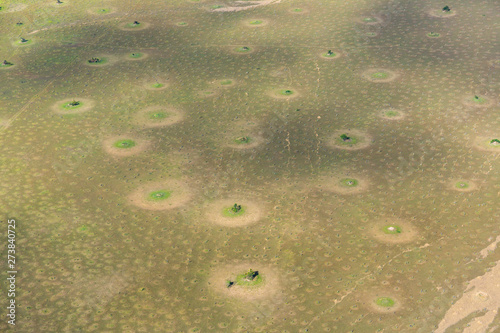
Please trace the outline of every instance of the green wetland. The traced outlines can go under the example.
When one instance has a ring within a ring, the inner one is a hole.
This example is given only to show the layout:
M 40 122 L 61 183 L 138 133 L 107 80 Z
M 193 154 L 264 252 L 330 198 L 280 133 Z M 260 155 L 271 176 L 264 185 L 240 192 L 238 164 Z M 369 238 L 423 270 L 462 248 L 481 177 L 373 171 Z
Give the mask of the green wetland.
M 9 327 L 3 310 L 0 331 L 41 332 L 496 332 L 500 327 L 498 291 L 500 224 L 500 70 L 498 40 L 499 2 L 491 0 L 461 2 L 384 0 L 364 2 L 285 0 L 240 1 L 228 0 L 117 1 L 17 1 L 0 2 L 0 210 L 3 222 L 15 217 L 17 258 L 16 327 Z M 6 259 L 0 271 L 1 285 L 0 308 L 7 309 Z M 2 237 L 2 259 L 8 255 L 6 230 Z

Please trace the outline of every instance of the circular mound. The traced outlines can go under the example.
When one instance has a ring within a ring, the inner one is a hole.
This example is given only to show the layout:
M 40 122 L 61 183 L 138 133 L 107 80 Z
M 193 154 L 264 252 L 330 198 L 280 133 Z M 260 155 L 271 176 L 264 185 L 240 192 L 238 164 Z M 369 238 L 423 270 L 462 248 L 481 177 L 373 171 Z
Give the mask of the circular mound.
M 384 109 L 386 110 L 382 110 L 379 115 L 382 118 L 392 120 L 399 120 L 404 118 L 405 116 L 405 114 L 399 110 L 391 109 Z
M 141 139 L 137 139 L 131 136 L 127 135 L 123 135 L 119 136 L 114 136 L 107 139 L 103 141 L 103 147 L 106 152 L 111 155 L 119 157 L 126 157 L 130 156 L 135 155 L 143 151 L 149 146 L 149 142 Z
M 140 111 L 136 114 L 135 119 L 136 123 L 147 128 L 161 127 L 168 126 L 172 125 L 181 121 L 184 117 L 182 112 L 176 109 L 169 107 L 157 106 L 153 106 Z
M 87 12 L 91 14 L 98 15 L 105 15 L 110 14 L 116 11 L 114 7 L 95 7 L 94 8 L 90 8 Z
M 293 8 L 289 10 L 290 13 L 297 14 L 303 14 L 307 13 L 307 10 L 302 8 Z
M 24 38 L 20 38 L 20 39 L 14 42 L 13 45 L 18 46 L 24 46 L 32 44 L 33 42 L 30 38 L 30 40 Z
M 218 225 L 229 227 L 239 227 L 253 224 L 259 221 L 262 217 L 262 211 L 261 204 L 252 199 L 252 200 L 241 198 L 234 198 L 230 199 L 223 199 L 212 202 L 205 208 L 207 220 Z M 233 209 L 235 204 L 242 207 L 236 213 Z
M 147 22 L 140 21 L 134 20 L 134 21 L 123 23 L 119 26 L 120 29 L 126 31 L 136 31 L 143 30 L 149 28 L 151 24 Z
M 162 182 L 158 182 L 145 185 L 139 188 L 128 196 L 129 203 L 142 209 L 158 211 L 167 210 L 177 208 L 187 203 L 192 199 L 192 195 L 189 190 L 189 186 L 185 181 L 177 180 L 170 180 Z
M 402 220 L 396 219 L 383 219 L 371 224 L 368 230 L 369 234 L 377 240 L 384 243 L 392 243 L 390 244 L 399 243 L 407 243 L 412 242 L 416 238 L 418 234 L 418 230 L 410 223 Z
M 335 52 L 331 50 L 327 50 L 326 52 L 323 52 L 319 55 L 323 58 L 328 59 L 335 59 L 341 56 L 339 52 Z
M 162 90 L 166 89 L 169 85 L 170 84 L 165 81 L 167 80 L 157 80 L 153 82 L 150 81 L 145 83 L 144 86 L 146 89 L 156 91 Z
M 198 92 L 198 95 L 203 98 L 209 98 L 214 97 L 220 94 L 220 93 L 221 92 L 216 89 L 208 89 L 206 90 L 202 90 Z
M 440 9 L 433 9 L 429 11 L 429 15 L 433 17 L 442 18 L 446 18 L 455 16 L 457 14 L 455 10 L 450 9 L 449 11 L 444 9 L 446 8 L 444 7 Z
M 367 190 L 369 186 L 369 182 L 363 178 L 356 176 L 352 176 L 338 175 L 336 176 L 320 176 L 317 182 L 316 186 L 318 189 L 337 193 L 342 194 L 355 194 L 363 192 Z
M 208 282 L 211 287 L 217 292 L 229 297 L 234 297 L 243 300 L 255 300 L 276 299 L 281 293 L 280 279 L 277 270 L 271 266 L 252 262 L 250 263 L 226 265 L 222 267 L 213 268 L 211 276 Z M 252 280 L 247 277 L 251 270 L 258 273 Z
M 427 32 L 427 37 L 432 38 L 440 38 L 441 36 L 441 34 L 436 32 L 429 32 L 428 34 Z
M 358 19 L 359 22 L 368 25 L 374 25 L 382 23 L 383 21 L 380 17 L 374 16 L 366 16 Z
M 182 21 L 181 22 L 177 22 L 176 25 L 182 27 L 184 27 L 190 25 L 186 22 Z
M 476 138 L 475 143 L 476 148 L 477 148 L 484 151 L 496 152 L 500 152 L 500 135 L 496 137 L 490 136 L 492 137 L 488 137 L 482 136 Z
M 0 63 L 0 69 L 9 69 L 14 67 L 15 65 L 14 63 L 10 61 L 5 60 L 1 62 Z
M 268 93 L 270 96 L 276 99 L 282 100 L 286 100 L 298 97 L 300 95 L 298 91 L 294 89 L 289 87 L 285 87 L 285 88 L 274 89 Z
M 462 192 L 467 192 L 472 191 L 476 189 L 476 184 L 472 182 L 466 180 L 460 179 L 457 179 L 450 181 L 449 186 L 451 189 Z
M 340 149 L 353 150 L 363 149 L 369 146 L 371 142 L 371 137 L 367 134 L 361 131 L 357 130 L 342 129 L 334 132 L 332 136 L 326 140 L 326 144 L 331 147 Z
M 366 32 L 364 35 L 368 37 L 374 37 L 378 36 L 378 33 L 376 32 Z
M 97 67 L 109 65 L 115 62 L 115 58 L 111 56 L 106 55 L 104 56 L 94 56 L 90 57 L 84 61 L 84 64 L 90 67 Z
M 240 46 L 236 47 L 233 47 L 232 49 L 232 53 L 237 54 L 249 54 L 254 52 L 256 50 L 252 47 L 248 46 Z
M 254 148 L 261 144 L 265 140 L 261 137 L 256 135 L 248 135 L 244 136 L 238 136 L 233 138 L 229 138 L 228 141 L 229 141 L 228 146 L 235 149 L 247 149 Z
M 375 68 L 377 69 L 370 69 L 362 73 L 362 77 L 367 80 L 373 82 L 379 83 L 390 82 L 396 79 L 399 75 L 398 73 L 385 69 Z
M 482 95 L 471 95 L 467 96 L 462 100 L 463 104 L 467 106 L 479 108 L 488 107 L 494 104 L 494 100 Z
M 60 114 L 75 114 L 84 112 L 88 111 L 94 107 L 94 101 L 90 99 L 76 97 L 78 98 L 70 98 L 58 101 L 52 107 L 53 111 Z
M 267 20 L 259 19 L 251 19 L 249 20 L 245 20 L 244 23 L 246 26 L 251 27 L 260 27 L 264 26 L 268 24 L 268 22 Z
M 141 60 L 145 59 L 148 55 L 147 53 L 135 52 L 127 54 L 125 58 L 128 60 L 133 60 L 131 61 L 137 60 Z

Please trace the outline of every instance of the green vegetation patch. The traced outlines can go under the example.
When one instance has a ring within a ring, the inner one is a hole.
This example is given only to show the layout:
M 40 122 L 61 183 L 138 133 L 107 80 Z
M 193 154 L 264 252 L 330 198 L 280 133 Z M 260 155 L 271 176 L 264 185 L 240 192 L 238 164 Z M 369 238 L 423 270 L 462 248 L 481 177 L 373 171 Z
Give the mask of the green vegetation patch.
M 398 111 L 390 110 L 389 110 L 384 112 L 384 116 L 391 118 L 392 117 L 396 117 L 400 116 L 400 114 Z
M 10 67 L 14 65 L 15 64 L 9 61 L 5 60 L 4 61 L 0 63 L 0 67 Z
M 396 225 L 387 225 L 382 228 L 382 231 L 387 234 L 399 234 L 402 232 L 402 228 L 400 226 Z
M 32 43 L 32 40 L 24 39 L 26 38 L 21 37 L 19 41 L 16 42 L 17 45 L 28 45 Z
M 350 178 L 345 178 L 340 181 L 340 184 L 345 187 L 354 187 L 358 186 L 358 180 Z
M 226 79 L 228 80 L 223 80 L 219 83 L 222 85 L 230 85 L 234 82 L 232 80 Z
M 157 83 L 152 84 L 151 87 L 156 89 L 164 87 L 164 84 L 160 83 L 157 82 Z
M 158 191 L 154 191 L 148 194 L 147 198 L 148 200 L 157 201 L 161 201 L 166 199 L 170 197 L 171 193 L 170 191 L 164 190 L 156 190 Z
M 323 56 L 329 58 L 333 58 L 337 56 L 338 55 L 331 50 L 328 50 L 327 52 L 323 54 Z
M 113 146 L 117 148 L 124 149 L 128 149 L 133 147 L 136 146 L 136 142 L 130 139 L 122 139 L 124 140 L 119 140 L 114 143 Z
M 167 118 L 168 118 L 169 114 L 168 112 L 162 111 L 150 111 L 152 112 L 147 112 L 145 115 L 147 119 L 152 120 L 163 120 Z
M 374 23 L 379 21 L 376 18 L 372 17 L 365 17 L 364 19 L 363 17 L 363 22 L 370 23 Z
M 360 140 L 356 137 L 351 135 L 344 134 L 341 134 L 336 140 L 337 143 L 341 145 L 354 145 L 358 143 L 359 141 Z
M 487 102 L 487 101 L 488 100 L 483 97 L 476 95 L 469 100 L 473 102 L 474 103 L 479 104 L 483 104 Z
M 500 149 L 500 139 L 495 139 L 497 138 L 490 140 L 489 144 L 492 146 L 497 147 L 499 147 Z
M 229 207 L 223 209 L 223 215 L 227 217 L 235 217 L 243 215 L 245 212 L 245 207 L 242 206 L 235 203 L 233 206 Z
M 382 79 L 386 79 L 391 75 L 387 72 L 381 71 L 377 72 L 376 72 L 370 75 L 372 79 L 378 80 Z
M 254 271 L 250 268 L 247 272 L 237 275 L 235 283 L 236 285 L 245 286 L 257 286 L 261 284 L 262 284 L 263 280 L 262 276 L 260 275 L 258 271 Z
M 111 12 L 111 9 L 109 8 L 98 8 L 100 9 L 96 9 L 95 12 L 99 14 L 107 14 Z
M 178 22 L 177 25 L 180 26 L 186 26 L 189 24 L 186 22 Z
M 251 137 L 247 136 L 242 136 L 244 137 L 239 137 L 233 141 L 236 143 L 239 144 L 248 144 L 252 142 L 253 141 Z
M 83 106 L 84 104 L 83 102 L 74 100 L 69 102 L 68 102 L 61 105 L 62 108 L 64 109 L 71 110 L 79 108 Z
M 251 48 L 247 46 L 242 46 L 237 48 L 234 50 L 237 52 L 243 53 L 246 53 L 251 51 Z
M 95 65 L 96 66 L 106 64 L 108 61 L 109 60 L 105 57 L 93 57 L 87 60 L 87 64 L 91 65 Z
M 282 89 L 284 90 L 279 90 L 278 92 L 280 95 L 287 96 L 293 95 L 295 93 L 291 90 L 289 89 Z
M 455 187 L 459 189 L 466 189 L 470 187 L 470 186 L 467 182 L 463 181 L 459 181 L 455 183 Z
M 130 23 L 126 23 L 125 28 L 129 29 L 133 29 L 142 27 L 144 25 L 140 22 L 138 21 L 134 21 Z
M 386 307 L 390 307 L 394 306 L 395 302 L 394 300 L 389 297 L 380 297 L 376 299 L 375 302 L 378 306 Z
M 136 53 L 132 53 L 128 56 L 131 58 L 136 59 L 141 58 L 145 55 L 144 54 L 139 52 L 134 52 Z
M 304 10 L 301 8 L 295 8 L 291 11 L 296 12 L 301 12 Z
M 440 34 L 436 32 L 430 32 L 426 35 L 429 37 L 435 38 L 440 37 Z
M 259 25 L 263 23 L 263 21 L 261 20 L 252 20 L 254 21 L 250 21 L 249 24 L 254 25 Z
M 221 5 L 213 5 L 212 4 L 211 9 L 217 9 L 222 8 L 225 6 Z

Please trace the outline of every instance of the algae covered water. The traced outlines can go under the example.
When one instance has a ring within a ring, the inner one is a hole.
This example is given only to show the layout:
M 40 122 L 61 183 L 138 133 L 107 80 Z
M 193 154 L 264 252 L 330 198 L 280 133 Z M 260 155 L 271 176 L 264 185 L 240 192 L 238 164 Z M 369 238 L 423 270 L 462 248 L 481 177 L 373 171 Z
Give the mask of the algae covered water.
M 264 0 L 260 1 L 207 0 L 145 1 L 19 1 L 0 3 L 0 164 L 0 210 L 5 231 L 2 243 L 2 259 L 8 255 L 7 220 L 16 218 L 16 332 L 37 332 L 493 332 L 500 326 L 497 279 L 500 205 L 500 121 L 498 24 L 500 9 L 495 1 L 453 3 L 379 0 L 369 2 Z M 6 261 L 2 265 L 2 309 L 9 303 Z M 0 323 L 1 331 L 11 327 L 5 318 Z

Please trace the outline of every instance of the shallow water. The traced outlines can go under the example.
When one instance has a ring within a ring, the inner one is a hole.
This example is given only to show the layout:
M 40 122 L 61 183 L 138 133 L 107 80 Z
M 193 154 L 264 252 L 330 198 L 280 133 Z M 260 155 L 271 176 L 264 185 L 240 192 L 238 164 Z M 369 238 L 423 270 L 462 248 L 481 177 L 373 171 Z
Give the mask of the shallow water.
M 245 11 L 214 13 L 209 10 L 212 5 L 229 5 L 231 1 L 172 1 L 165 4 L 113 1 L 84 3 L 70 0 L 63 6 L 30 3 L 20 12 L 0 13 L 0 25 L 8 29 L 0 38 L 0 56 L 16 65 L 0 70 L 1 203 L 3 219 L 15 217 L 18 222 L 18 328 L 20 332 L 78 331 L 238 331 L 429 332 L 435 330 L 449 308 L 467 290 L 467 282 L 483 274 L 499 260 L 498 250 L 483 259 L 478 253 L 499 235 L 499 152 L 477 149 L 476 136 L 500 136 L 498 68 L 491 65 L 498 53 L 494 23 L 500 11 L 495 1 L 454 4 L 457 16 L 435 19 L 427 13 L 442 3 L 386 1 L 353 4 L 342 2 L 282 2 Z M 247 263 L 256 271 L 260 265 L 279 277 L 268 297 L 232 296 L 211 285 L 220 270 Z M 179 208 L 158 211 L 132 205 L 127 197 L 141 187 L 170 180 L 187 181 L 192 200 Z M 262 217 L 255 223 L 229 229 L 206 217 L 212 203 L 234 198 L 258 205 Z M 154 106 L 173 108 L 183 113 L 182 121 L 151 129 L 137 121 L 137 113 Z M 401 220 L 415 227 L 416 235 L 406 242 L 382 241 L 373 226 L 386 220 Z M 135 155 L 122 157 L 109 154 L 102 146 L 108 138 L 127 136 L 149 142 L 149 146 Z M 356 130 L 370 137 L 370 145 L 360 150 L 335 149 L 326 142 L 339 129 Z M 53 106 L 61 100 L 86 97 L 96 104 L 88 111 L 72 114 L 55 113 Z M 393 82 L 371 82 L 362 76 L 367 70 L 383 68 L 399 74 Z M 366 188 L 352 192 L 333 190 L 339 177 L 363 180 Z M 472 107 L 463 103 L 464 98 L 479 94 L 495 101 L 490 107 Z M 258 146 L 247 149 L 234 148 L 234 140 L 243 135 L 258 139 Z M 398 305 L 388 311 L 374 306 L 377 297 L 392 297 Z M 124 31 L 119 28 L 135 20 L 151 24 L 141 31 Z M 474 183 L 474 191 L 460 192 L 452 187 L 456 179 Z M 381 111 L 392 107 L 405 115 L 397 120 L 380 118 Z M 92 57 L 108 57 L 108 63 L 96 67 L 85 64 Z M 291 98 L 276 98 L 276 90 L 292 89 Z M 111 8 L 110 14 L 90 14 L 89 8 Z M 148 56 L 131 62 L 126 58 L 135 51 Z M 321 57 L 329 49 L 341 55 L 333 60 Z M 34 42 L 21 46 L 14 45 L 20 35 Z M 363 17 L 378 17 L 381 23 L 363 24 Z M 449 329 L 458 332 L 466 326 L 468 318 Z M 149 86 L 159 81 L 168 85 L 157 92 Z M 256 27 L 246 24 L 255 18 L 267 24 Z M 234 48 L 249 46 L 251 53 L 236 53 Z M 440 39 L 426 37 L 430 31 L 441 33 Z M 235 84 L 221 87 L 220 81 L 229 79 Z

